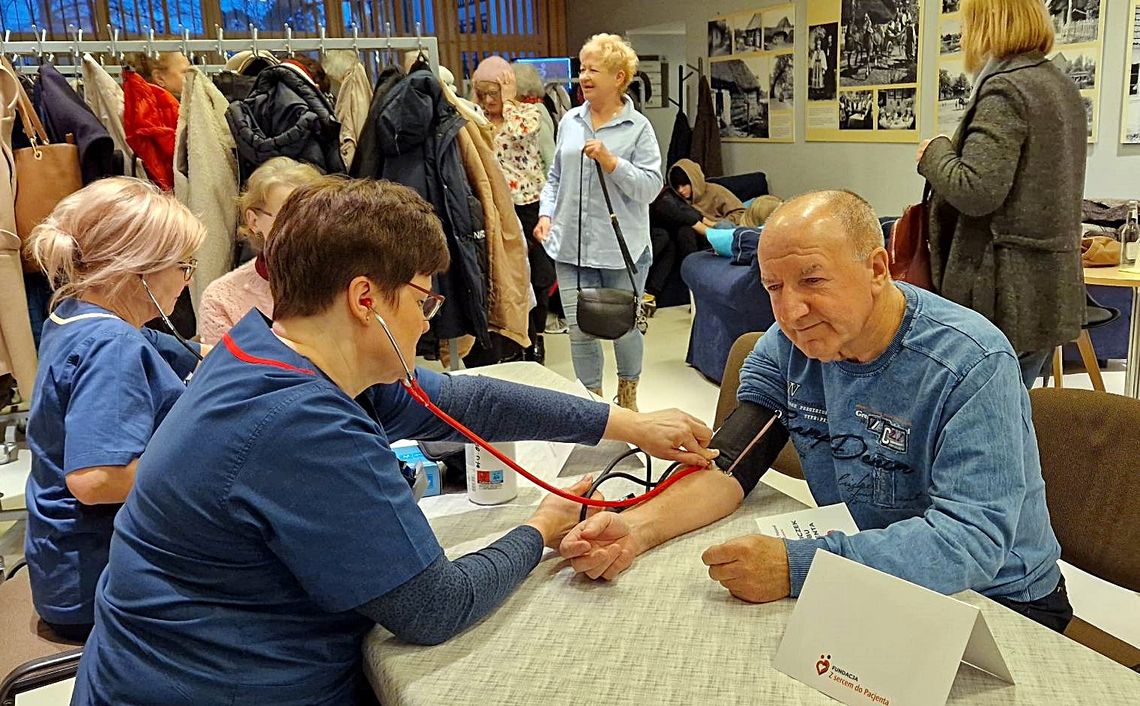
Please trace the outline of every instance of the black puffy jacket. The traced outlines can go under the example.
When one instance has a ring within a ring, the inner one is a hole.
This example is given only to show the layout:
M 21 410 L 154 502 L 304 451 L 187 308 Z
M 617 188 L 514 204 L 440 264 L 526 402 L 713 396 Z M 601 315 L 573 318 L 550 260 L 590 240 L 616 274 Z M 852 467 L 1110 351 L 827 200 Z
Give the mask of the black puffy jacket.
M 466 121 L 444 98 L 437 78 L 428 70 L 414 71 L 390 88 L 370 128 L 375 130 L 376 154 L 363 154 L 359 146 L 354 164 L 354 176 L 386 179 L 411 187 L 432 204 L 443 225 L 451 256 L 451 269 L 437 278 L 436 288 L 448 299 L 433 322 L 431 331 L 437 339 L 449 339 L 468 334 L 473 335 L 485 345 L 489 344 L 487 308 L 489 270 L 481 205 L 471 190 L 462 161 L 457 138 Z
M 286 63 L 262 69 L 246 98 L 231 103 L 226 116 L 238 148 L 243 183 L 253 170 L 273 157 L 284 156 L 315 166 L 325 173 L 342 173 L 346 171 L 339 149 L 340 124 L 335 118 L 333 105 L 301 67 Z

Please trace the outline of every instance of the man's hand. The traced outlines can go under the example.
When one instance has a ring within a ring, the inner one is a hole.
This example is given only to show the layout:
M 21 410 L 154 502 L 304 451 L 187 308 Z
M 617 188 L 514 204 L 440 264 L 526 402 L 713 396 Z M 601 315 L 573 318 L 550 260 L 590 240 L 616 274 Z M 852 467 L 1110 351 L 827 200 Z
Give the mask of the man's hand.
M 709 568 L 709 576 L 723 585 L 734 596 L 747 602 L 758 603 L 774 601 L 790 596 L 790 581 L 788 559 L 785 545 L 782 539 L 757 534 L 743 536 L 709 548 L 702 554 L 702 560 Z
M 586 140 L 583 151 L 587 157 L 600 163 L 607 173 L 612 173 L 616 168 L 618 164 L 618 160 L 616 156 L 612 154 L 600 140 L 596 139 Z
M 566 535 L 559 547 L 560 555 L 569 560 L 575 572 L 585 574 L 591 579 L 612 580 L 631 565 L 638 552 L 630 528 L 621 515 L 611 512 L 601 512 L 579 524 Z
M 545 546 L 556 549 L 562 540 L 578 521 L 581 505 L 553 494 L 548 494 L 541 502 L 530 520 L 525 524 L 534 527 L 542 534 Z M 587 475 L 565 490 L 571 495 L 582 496 L 589 490 L 593 480 L 592 475 Z M 592 498 L 603 499 L 601 493 L 595 493 Z
M 604 438 L 621 440 L 634 444 L 654 457 L 705 468 L 720 452 L 707 448 L 713 434 L 711 429 L 700 420 L 675 408 L 649 413 L 636 413 L 615 406 L 610 413 L 610 419 Z

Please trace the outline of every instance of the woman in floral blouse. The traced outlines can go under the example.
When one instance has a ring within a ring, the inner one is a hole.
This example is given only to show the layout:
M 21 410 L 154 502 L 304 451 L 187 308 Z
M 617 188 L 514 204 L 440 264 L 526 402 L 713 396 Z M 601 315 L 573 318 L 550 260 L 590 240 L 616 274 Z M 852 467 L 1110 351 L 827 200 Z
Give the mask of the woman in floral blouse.
M 531 311 L 529 335 L 533 343 L 527 358 L 543 363 L 544 351 L 542 340 L 550 293 L 555 281 L 554 263 L 533 235 L 539 216 L 539 201 L 546 177 L 539 141 L 542 105 L 518 102 L 516 78 L 511 65 L 501 57 L 493 56 L 482 61 L 473 73 L 474 97 L 496 128 L 495 147 L 497 157 L 512 194 L 515 209 L 527 238 L 532 284 L 538 305 Z

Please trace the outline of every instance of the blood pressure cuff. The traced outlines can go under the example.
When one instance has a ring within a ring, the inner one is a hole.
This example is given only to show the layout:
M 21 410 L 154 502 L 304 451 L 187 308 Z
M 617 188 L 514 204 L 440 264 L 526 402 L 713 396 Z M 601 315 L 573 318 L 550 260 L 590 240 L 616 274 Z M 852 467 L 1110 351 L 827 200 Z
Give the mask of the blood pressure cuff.
M 733 411 L 713 437 L 709 446 L 720 451 L 720 455 L 713 461 L 724 474 L 731 475 L 739 482 L 746 496 L 751 492 L 762 476 L 769 468 L 789 439 L 787 429 L 777 417 L 777 413 L 762 406 L 748 401 L 742 401 L 738 407 Z M 774 422 L 761 437 L 761 432 L 770 421 Z

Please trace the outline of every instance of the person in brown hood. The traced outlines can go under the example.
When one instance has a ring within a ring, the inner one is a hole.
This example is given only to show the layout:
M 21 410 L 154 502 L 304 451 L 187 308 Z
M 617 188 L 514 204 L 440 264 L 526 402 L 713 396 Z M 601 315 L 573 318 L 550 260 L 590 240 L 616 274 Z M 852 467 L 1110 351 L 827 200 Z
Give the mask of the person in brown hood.
M 710 247 L 706 235 L 708 229 L 712 227 L 734 228 L 744 224 L 745 207 L 733 193 L 723 186 L 707 182 L 700 164 L 688 159 L 680 159 L 668 171 L 666 185 L 651 206 L 651 240 L 653 248 L 653 262 L 647 278 L 643 304 L 647 316 L 652 316 L 657 307 L 657 297 L 663 290 L 681 261 L 690 254 Z
M 681 159 L 670 168 L 668 179 L 669 186 L 701 215 L 701 219 L 690 226 L 700 234 L 705 236 L 707 228 L 716 227 L 721 224 L 729 228 L 740 225 L 745 212 L 745 206 L 733 193 L 723 186 L 707 182 L 700 165 L 690 159 Z

